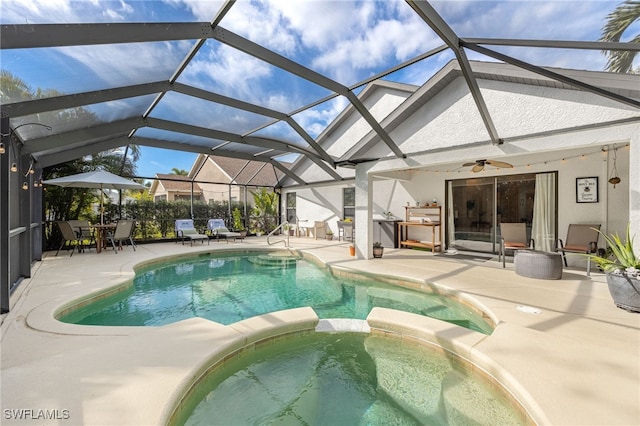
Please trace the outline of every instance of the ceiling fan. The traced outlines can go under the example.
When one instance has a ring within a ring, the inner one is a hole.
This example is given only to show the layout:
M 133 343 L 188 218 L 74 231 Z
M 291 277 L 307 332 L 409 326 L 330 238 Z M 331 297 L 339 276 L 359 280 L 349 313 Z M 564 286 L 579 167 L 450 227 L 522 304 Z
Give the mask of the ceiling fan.
M 485 167 L 485 165 L 490 165 L 499 168 L 513 168 L 513 165 L 508 163 L 494 160 L 488 160 L 485 159 L 481 160 L 477 160 L 473 162 L 463 164 L 463 167 L 473 166 L 471 171 L 475 173 L 482 171 Z

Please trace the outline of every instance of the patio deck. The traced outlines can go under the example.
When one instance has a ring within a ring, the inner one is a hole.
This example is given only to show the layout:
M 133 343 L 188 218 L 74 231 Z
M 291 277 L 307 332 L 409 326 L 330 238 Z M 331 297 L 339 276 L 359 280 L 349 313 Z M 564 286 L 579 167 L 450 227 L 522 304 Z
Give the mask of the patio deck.
M 11 312 L 2 316 L 2 361 L 1 372 L 3 425 L 30 423 L 15 418 L 16 409 L 48 410 L 56 415 L 56 419 L 40 419 L 39 424 L 98 424 L 121 425 L 162 424 L 174 400 L 199 370 L 195 367 L 211 358 L 222 342 L 239 347 L 269 327 L 306 328 L 316 320 L 311 310 L 306 308 L 270 315 L 267 327 L 261 319 L 247 320 L 232 326 L 224 326 L 197 318 L 162 327 L 99 327 L 62 324 L 51 317 L 55 308 L 78 297 L 108 288 L 133 277 L 133 265 L 161 256 L 245 247 L 266 247 L 266 239 L 251 238 L 242 243 L 189 246 L 171 243 L 139 245 L 134 253 L 129 247 L 115 255 L 109 250 L 96 254 L 94 250 L 69 257 L 63 251 L 57 258 L 50 252 L 33 267 L 33 276 L 18 287 L 11 300 Z M 386 249 L 383 259 L 360 260 L 348 255 L 348 243 L 291 237 L 291 248 L 305 251 L 333 266 L 362 272 L 388 274 L 392 271 L 398 277 L 437 283 L 460 292 L 491 313 L 499 322 L 494 333 L 477 340 L 473 347 L 473 356 L 481 357 L 493 366 L 492 374 L 504 381 L 525 403 L 538 423 L 560 425 L 640 425 L 640 316 L 617 309 L 609 296 L 604 276 L 596 271 L 588 278 L 584 270 L 565 270 L 562 280 L 536 280 L 515 275 L 512 264 L 503 270 L 498 260 L 456 260 L 420 251 Z M 444 339 L 464 339 L 472 331 L 432 320 L 437 330 L 429 330 Z M 516 310 L 517 305 L 532 306 L 543 311 L 537 315 Z

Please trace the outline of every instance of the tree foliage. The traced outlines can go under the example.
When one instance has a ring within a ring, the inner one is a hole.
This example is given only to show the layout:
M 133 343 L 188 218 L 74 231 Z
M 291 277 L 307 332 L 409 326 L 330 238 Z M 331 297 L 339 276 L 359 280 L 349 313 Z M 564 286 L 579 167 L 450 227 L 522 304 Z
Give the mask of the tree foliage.
M 610 13 L 602 30 L 600 41 L 611 42 L 620 42 L 624 34 L 632 25 L 636 21 L 640 19 L 640 0 L 625 0 Z M 613 72 L 624 73 L 634 72 L 633 67 L 634 60 L 638 52 L 636 51 L 618 51 L 608 50 L 603 52 L 608 58 L 606 69 Z M 640 43 L 640 34 L 637 34 L 628 41 L 634 43 Z
M 253 225 L 254 231 L 258 231 L 269 232 L 275 228 L 277 217 L 279 201 L 279 196 L 276 192 L 269 191 L 265 188 L 261 188 L 259 191 L 251 192 L 254 201 L 254 205 L 252 210 L 252 214 L 255 218 Z
M 130 144 L 126 149 L 116 149 L 98 153 L 43 169 L 42 179 L 44 180 L 102 169 L 123 176 L 134 176 L 136 171 L 136 163 L 140 153 L 139 147 Z M 81 218 L 97 221 L 98 213 L 91 207 L 100 201 L 99 191 L 81 188 L 64 188 L 48 185 L 45 189 L 45 220 L 69 220 Z M 49 98 L 64 95 L 56 90 L 41 88 L 33 89 L 20 78 L 5 70 L 0 70 L 0 102 L 9 103 L 37 99 Z M 95 113 L 84 107 L 74 108 L 38 113 L 38 123 L 51 126 L 55 133 L 62 133 L 64 129 L 72 127 L 71 123 L 81 121 L 86 128 L 101 122 Z M 21 123 L 12 123 L 13 128 Z

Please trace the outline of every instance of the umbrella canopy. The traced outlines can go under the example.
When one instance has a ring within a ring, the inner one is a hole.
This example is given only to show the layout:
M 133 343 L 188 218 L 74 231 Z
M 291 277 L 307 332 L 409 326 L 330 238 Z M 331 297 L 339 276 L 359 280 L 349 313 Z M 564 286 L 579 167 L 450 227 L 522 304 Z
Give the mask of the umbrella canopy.
M 116 190 L 123 189 L 145 189 L 146 187 L 136 182 L 124 178 L 104 170 L 95 171 L 71 175 L 43 181 L 44 184 L 49 184 L 63 187 L 94 188 L 101 190 L 101 224 L 104 224 L 103 211 L 103 189 L 112 189 Z

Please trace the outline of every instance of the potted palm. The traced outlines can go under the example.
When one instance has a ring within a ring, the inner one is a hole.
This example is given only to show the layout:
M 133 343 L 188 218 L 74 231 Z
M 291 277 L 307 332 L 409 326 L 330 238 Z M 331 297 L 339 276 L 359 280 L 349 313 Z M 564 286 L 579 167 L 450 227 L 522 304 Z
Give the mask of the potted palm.
M 381 258 L 383 254 L 384 248 L 381 243 L 381 242 L 378 241 L 373 243 L 373 257 L 376 258 Z
M 630 227 L 627 225 L 626 237 L 624 241 L 616 234 L 608 236 L 599 231 L 603 236 L 608 246 L 608 250 L 609 256 L 589 255 L 594 262 L 605 272 L 607 280 L 608 288 L 616 306 L 630 312 L 640 313 L 640 257 L 634 252 L 633 239 L 630 234 Z

